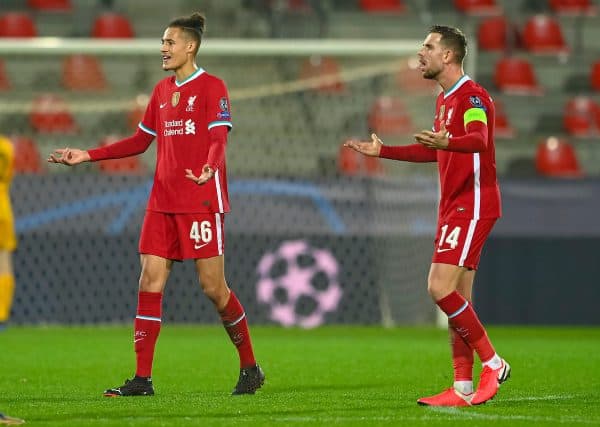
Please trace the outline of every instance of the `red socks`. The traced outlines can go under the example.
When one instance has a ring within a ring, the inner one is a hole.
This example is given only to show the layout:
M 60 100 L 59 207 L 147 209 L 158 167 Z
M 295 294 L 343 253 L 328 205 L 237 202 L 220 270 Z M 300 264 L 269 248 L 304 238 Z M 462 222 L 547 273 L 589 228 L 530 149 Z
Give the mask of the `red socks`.
M 136 354 L 136 375 L 142 377 L 150 377 L 151 375 L 155 346 L 161 327 L 162 293 L 144 292 L 139 292 L 137 314 L 134 323 L 135 334 L 134 337 L 134 346 Z
M 257 365 L 254 356 L 249 331 L 246 316 L 243 308 L 233 291 L 230 291 L 230 297 L 225 307 L 220 313 L 221 319 L 226 330 L 231 340 L 236 347 L 239 355 L 241 368 L 245 368 Z
M 447 314 L 450 325 L 465 342 L 476 351 L 481 361 L 488 361 L 495 355 L 495 351 L 491 343 L 483 326 L 479 320 L 471 304 L 462 296 L 456 291 L 455 291 L 435 303 Z
M 453 327 L 449 325 L 450 345 L 451 347 L 455 381 L 472 381 L 472 377 L 474 358 L 473 350 L 466 341 L 461 338 Z

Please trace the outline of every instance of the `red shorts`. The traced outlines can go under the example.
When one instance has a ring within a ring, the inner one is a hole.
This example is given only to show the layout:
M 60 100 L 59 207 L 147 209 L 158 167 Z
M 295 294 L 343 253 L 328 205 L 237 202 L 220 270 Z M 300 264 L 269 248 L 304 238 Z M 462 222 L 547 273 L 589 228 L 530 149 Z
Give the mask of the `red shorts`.
M 434 251 L 432 259 L 432 263 L 438 263 L 451 264 L 476 270 L 479 262 L 483 246 L 497 219 L 482 219 L 476 220 L 460 218 L 451 219 L 439 221 L 436 237 L 434 244 Z
M 208 258 L 224 254 L 224 214 L 218 213 L 173 214 L 147 210 L 145 215 L 139 243 L 139 253 L 144 254 L 150 254 L 173 260 Z

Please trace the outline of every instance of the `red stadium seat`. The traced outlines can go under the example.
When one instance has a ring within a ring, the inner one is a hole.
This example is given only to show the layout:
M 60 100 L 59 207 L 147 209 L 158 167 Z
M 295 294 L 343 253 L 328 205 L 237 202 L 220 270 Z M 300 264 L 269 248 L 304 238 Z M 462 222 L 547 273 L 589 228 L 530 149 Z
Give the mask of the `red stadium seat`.
M 546 15 L 536 15 L 531 17 L 527 20 L 523 30 L 522 39 L 524 47 L 527 51 L 538 54 L 565 54 L 569 52 L 569 49 L 565 42 L 559 22 L 553 17 Z
M 9 37 L 20 38 L 37 37 L 37 28 L 32 18 L 28 14 L 19 12 L 9 12 L 0 16 L 0 37 Z
M 72 12 L 72 6 L 70 0 L 27 0 L 27 6 L 32 9 L 36 11 L 63 12 Z
M 107 83 L 101 65 L 96 57 L 82 54 L 74 54 L 64 58 L 62 65 L 62 85 L 67 89 L 75 91 L 97 91 L 107 89 Z
M 362 11 L 369 13 L 388 13 L 401 14 L 406 11 L 406 6 L 402 0 L 359 0 L 359 6 Z
M 494 74 L 494 82 L 498 89 L 507 94 L 522 95 L 542 95 L 542 90 L 538 84 L 537 79 L 533 67 L 529 61 L 523 58 L 509 57 L 504 57 L 496 63 Z
M 347 147 L 341 146 L 338 153 L 338 170 L 340 174 L 352 176 L 379 176 L 384 174 L 385 170 L 380 158 L 367 156 L 361 154 Z
M 133 28 L 128 18 L 123 15 L 111 12 L 100 14 L 94 21 L 92 32 L 92 37 L 97 38 L 134 38 L 134 33 Z
M 596 15 L 596 7 L 593 5 L 591 0 L 549 0 L 549 4 L 552 11 L 558 14 L 563 15 Z
M 550 137 L 539 143 L 537 148 L 535 161 L 538 174 L 548 177 L 573 178 L 578 178 L 584 175 L 579 163 L 576 153 L 572 145 L 565 140 L 560 139 L 556 137 Z
M 4 62 L 0 59 L 0 91 L 3 91 L 8 90 L 11 88 L 11 84 L 7 74 L 5 70 Z
M 478 28 L 477 36 L 479 48 L 486 51 L 506 51 L 509 46 L 509 30 L 510 26 L 506 17 L 502 16 L 498 16 L 496 17 L 490 17 L 481 21 Z
M 495 136 L 499 138 L 513 138 L 515 135 L 515 130 L 510 124 L 507 116 L 502 102 L 498 100 L 495 100 Z
M 64 100 L 58 96 L 53 94 L 44 94 L 36 98 L 33 102 L 32 110 L 29 115 L 29 120 L 32 127 L 35 131 L 43 133 L 73 133 L 77 131 L 77 127 L 74 119 L 69 110 Z
M 135 97 L 132 108 L 129 111 L 127 115 L 127 123 L 130 129 L 137 130 L 139 124 L 142 120 L 147 106 L 149 101 L 149 96 L 145 94 L 141 94 Z
M 303 62 L 300 73 L 301 79 L 325 79 L 321 82 L 318 82 L 316 90 L 323 93 L 338 93 L 345 92 L 346 88 L 344 83 L 341 78 L 339 66 L 337 61 L 328 57 L 323 57 L 316 55 L 314 55 Z
M 111 175 L 142 175 L 146 173 L 146 168 L 142 162 L 140 157 L 140 155 L 116 159 L 98 161 L 98 168 L 103 173 Z M 122 138 L 116 135 L 111 135 L 104 138 L 101 142 L 101 147 L 115 142 Z
M 565 106 L 563 117 L 563 124 L 566 131 L 573 136 L 582 137 L 589 137 L 597 135 L 600 128 L 600 105 L 590 98 L 585 96 L 578 96 L 568 101 Z
M 45 171 L 44 163 L 43 163 L 37 146 L 33 140 L 27 137 L 14 136 L 10 138 L 14 147 L 14 170 L 15 174 L 39 174 Z
M 457 10 L 467 15 L 482 16 L 496 15 L 501 13 L 501 8 L 497 5 L 495 0 L 454 0 L 454 5 Z
M 383 136 L 396 135 L 405 135 L 410 134 L 415 130 L 410 115 L 401 99 L 384 96 L 375 100 L 371 107 L 368 117 L 368 124 L 371 131 Z
M 592 66 L 591 72 L 590 75 L 590 82 L 592 89 L 596 91 L 600 91 L 600 60 L 597 60 Z

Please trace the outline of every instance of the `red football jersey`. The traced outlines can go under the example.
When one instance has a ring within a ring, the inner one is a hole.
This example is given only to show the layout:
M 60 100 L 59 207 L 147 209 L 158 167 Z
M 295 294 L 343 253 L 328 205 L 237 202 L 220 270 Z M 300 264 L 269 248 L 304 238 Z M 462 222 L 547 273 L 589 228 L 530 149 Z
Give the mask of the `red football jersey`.
M 147 208 L 154 211 L 174 213 L 225 213 L 230 211 L 228 196 L 225 162 L 221 168 L 216 170 L 214 177 L 203 185 L 198 185 L 186 177 L 185 169 L 191 169 L 197 177 L 207 162 L 209 147 L 209 129 L 218 126 L 232 127 L 228 93 L 223 81 L 200 68 L 183 82 L 178 82 L 174 76 L 163 79 L 155 86 L 143 119 L 139 124 L 139 128 L 157 138 L 157 157 L 154 181 Z
M 443 121 L 450 137 L 459 137 L 466 134 L 465 127 L 474 110 L 477 119 L 487 118 L 488 137 L 486 150 L 478 153 L 468 153 L 438 150 L 437 155 L 441 192 L 439 210 L 439 218 L 451 217 L 476 219 L 483 218 L 497 218 L 501 216 L 501 207 L 500 192 L 497 180 L 495 155 L 494 136 L 495 111 L 493 101 L 485 89 L 464 75 L 449 91 L 440 93 L 437 99 L 434 123 L 434 130 L 438 132 Z M 482 109 L 486 116 L 480 115 Z

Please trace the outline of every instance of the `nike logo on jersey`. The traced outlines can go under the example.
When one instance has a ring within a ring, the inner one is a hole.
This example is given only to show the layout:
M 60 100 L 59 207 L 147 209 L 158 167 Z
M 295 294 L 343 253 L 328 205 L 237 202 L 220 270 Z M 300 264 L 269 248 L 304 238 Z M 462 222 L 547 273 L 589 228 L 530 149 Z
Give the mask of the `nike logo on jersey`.
M 437 249 L 437 253 L 441 253 L 449 251 L 455 249 L 453 248 L 447 248 L 443 249 L 439 248 Z
M 197 250 L 202 248 L 208 244 L 209 242 L 199 245 L 197 244 L 194 245 L 194 249 Z
M 162 109 L 167 105 L 167 102 L 161 104 L 160 103 L 159 108 Z

